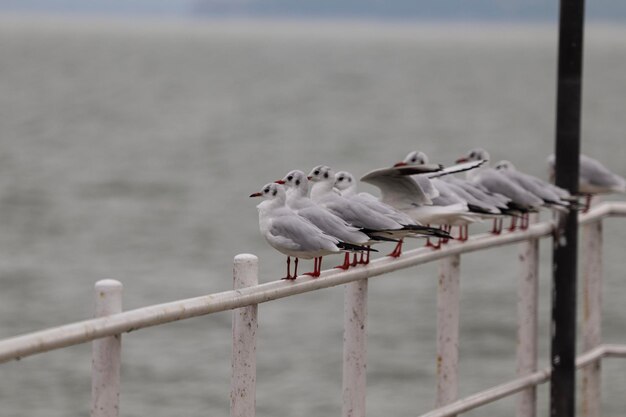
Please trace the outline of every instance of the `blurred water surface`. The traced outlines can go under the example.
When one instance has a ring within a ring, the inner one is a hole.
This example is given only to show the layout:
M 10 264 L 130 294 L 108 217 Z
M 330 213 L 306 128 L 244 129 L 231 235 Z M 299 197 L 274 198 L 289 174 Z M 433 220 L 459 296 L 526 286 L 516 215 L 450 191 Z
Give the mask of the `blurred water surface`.
M 405 26 L 230 22 L 144 23 L 1 18 L 0 31 L 0 337 L 4 338 L 92 316 L 92 283 L 103 278 L 117 278 L 125 283 L 124 304 L 127 309 L 230 289 L 233 256 L 246 251 L 260 256 L 261 282 L 277 279 L 284 273 L 284 258 L 267 246 L 258 232 L 255 204 L 248 195 L 293 168 L 307 170 L 320 163 L 361 174 L 401 159 L 409 150 L 424 149 L 436 162 L 449 163 L 470 147 L 481 146 L 490 150 L 494 161 L 507 158 L 526 171 L 545 177 L 545 158 L 553 149 L 556 58 L 556 31 L 550 27 L 518 26 Z M 230 314 L 222 313 L 124 335 L 121 410 L 123 416 L 228 415 L 230 362 Z M 258 416 L 339 416 L 341 404 L 342 289 L 335 288 L 260 306 Z M 368 407 L 369 415 L 415 415 L 433 407 L 436 265 L 428 265 L 371 281 L 369 298 Z M 516 247 L 464 256 L 462 292 L 461 395 L 468 394 L 501 382 L 515 374 Z M 591 25 L 587 32 L 583 120 L 584 151 L 626 176 L 625 118 L 626 98 L 626 28 Z M 85 345 L 2 365 L 0 383 L 0 416 L 62 416 L 89 413 L 90 345 Z M 609 342 L 625 342 L 623 250 L 626 223 L 610 219 L 606 230 L 604 335 Z M 617 415 L 623 408 L 626 364 L 613 360 L 604 375 L 605 412 Z M 542 366 L 548 353 L 549 278 L 549 243 L 542 243 L 541 312 Z M 505 400 L 473 415 L 511 415 L 513 400 Z M 548 391 L 542 387 L 539 401 L 545 411 Z

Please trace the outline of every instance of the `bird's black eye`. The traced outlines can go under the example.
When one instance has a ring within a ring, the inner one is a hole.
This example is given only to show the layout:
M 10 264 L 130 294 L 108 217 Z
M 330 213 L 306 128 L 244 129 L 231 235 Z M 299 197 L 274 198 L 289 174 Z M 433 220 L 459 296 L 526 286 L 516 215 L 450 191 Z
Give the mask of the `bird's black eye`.
M 268 193 L 269 191 L 269 187 L 264 189 L 264 193 Z
M 276 196 L 277 192 L 277 191 L 275 188 L 272 193 L 273 196 Z
M 344 179 L 344 177 L 340 177 L 336 180 L 339 182 L 343 181 Z
M 293 177 L 292 175 L 288 176 L 287 179 L 288 181 L 292 181 Z
M 301 181 L 300 183 L 300 180 L 296 180 L 295 183 L 297 186 L 300 185 Z
M 416 157 L 412 157 L 414 158 L 411 158 L 411 162 L 413 162 L 413 163 L 417 162 L 417 158 Z
M 314 173 L 314 175 L 319 175 L 320 171 L 319 170 L 315 170 Z
M 473 158 L 474 156 L 475 158 L 476 154 L 475 152 L 471 152 L 469 156 Z
M 348 181 L 351 182 L 352 180 L 352 178 L 348 177 Z
M 324 178 L 328 178 L 329 176 L 328 172 L 325 172 L 324 174 Z

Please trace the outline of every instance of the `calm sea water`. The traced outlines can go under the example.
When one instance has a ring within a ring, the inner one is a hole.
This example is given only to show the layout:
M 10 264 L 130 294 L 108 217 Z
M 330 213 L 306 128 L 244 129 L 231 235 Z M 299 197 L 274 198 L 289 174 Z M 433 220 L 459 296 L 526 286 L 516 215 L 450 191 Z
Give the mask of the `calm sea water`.
M 0 337 L 4 338 L 92 316 L 93 282 L 112 277 L 125 283 L 124 304 L 127 309 L 230 289 L 233 256 L 246 251 L 260 256 L 261 282 L 282 277 L 285 258 L 267 246 L 258 232 L 255 204 L 248 195 L 293 168 L 308 169 L 322 163 L 360 175 L 373 168 L 391 164 L 413 149 L 425 150 L 436 162 L 449 163 L 470 147 L 481 146 L 490 150 L 494 160 L 508 158 L 525 171 L 545 177 L 545 158 L 553 149 L 556 59 L 556 33 L 553 28 L 522 26 L 385 26 L 379 25 L 218 22 L 139 24 L 99 21 L 53 21 L 1 18 L 0 31 Z M 337 416 L 341 410 L 342 289 L 336 288 L 261 305 L 258 349 L 258 416 Z M 222 313 L 124 335 L 121 408 L 123 416 L 216 416 L 228 414 L 230 365 L 230 313 Z M 427 265 L 370 282 L 368 334 L 368 413 L 373 416 L 414 416 L 434 406 L 436 265 Z M 516 247 L 463 257 L 460 395 L 490 387 L 515 375 Z M 587 32 L 583 117 L 583 150 L 626 176 L 626 28 L 591 26 Z M 90 345 L 84 345 L 0 366 L 0 416 L 85 416 L 89 409 Z M 623 243 L 626 239 L 626 223 L 610 219 L 606 230 L 604 335 L 608 342 L 626 342 Z M 619 416 L 625 407 L 626 363 L 612 359 L 603 376 L 605 413 Z M 541 312 L 541 365 L 547 364 L 549 299 L 549 242 L 542 243 Z M 511 415 L 513 400 L 504 400 L 473 415 Z M 541 409 L 547 408 L 547 386 L 540 390 Z

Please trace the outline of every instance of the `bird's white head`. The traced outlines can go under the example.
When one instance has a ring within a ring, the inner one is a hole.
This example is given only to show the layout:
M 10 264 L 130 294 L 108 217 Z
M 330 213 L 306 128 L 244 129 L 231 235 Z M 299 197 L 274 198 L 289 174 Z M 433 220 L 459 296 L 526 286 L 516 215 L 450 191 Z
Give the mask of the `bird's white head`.
M 481 148 L 477 148 L 470 150 L 466 156 L 460 158 L 455 162 L 459 163 L 473 161 L 479 161 L 483 160 L 488 161 L 490 160 L 490 156 L 488 152 Z
M 287 188 L 301 188 L 306 190 L 308 187 L 308 180 L 306 175 L 302 171 L 298 170 L 292 170 L 286 174 L 282 180 L 277 181 L 277 183 L 282 184 Z
M 343 191 L 355 186 L 356 183 L 353 175 L 348 172 L 344 171 L 340 171 L 335 174 L 335 187 L 341 191 Z
M 319 165 L 312 169 L 307 178 L 313 182 L 330 182 L 334 183 L 335 181 L 334 173 L 331 168 L 327 166 Z
M 412 151 L 400 162 L 396 163 L 395 166 L 418 165 L 424 165 L 429 164 L 429 159 L 427 155 L 423 152 L 419 151 Z
M 512 171 L 516 170 L 516 168 L 513 163 L 507 160 L 501 160 L 495 165 L 495 169 L 500 170 L 507 170 Z
M 251 194 L 250 197 L 262 197 L 266 200 L 285 200 L 285 191 L 284 187 L 280 184 L 276 183 L 269 183 L 262 187 L 261 191 Z

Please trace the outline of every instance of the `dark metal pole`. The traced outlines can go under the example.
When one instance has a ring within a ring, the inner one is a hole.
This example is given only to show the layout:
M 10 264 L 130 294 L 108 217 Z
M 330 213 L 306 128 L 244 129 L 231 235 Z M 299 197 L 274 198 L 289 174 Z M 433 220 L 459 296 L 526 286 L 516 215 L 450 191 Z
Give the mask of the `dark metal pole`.
M 567 213 L 560 215 L 558 228 L 555 234 L 553 256 L 552 330 L 551 353 L 552 374 L 551 381 L 551 401 L 550 408 L 552 417 L 575 417 L 575 380 L 577 261 L 577 212 L 571 208 Z M 578 191 L 580 136 L 584 10 L 584 0 L 561 0 L 560 8 L 557 95 L 556 137 L 556 184 L 574 193 Z

